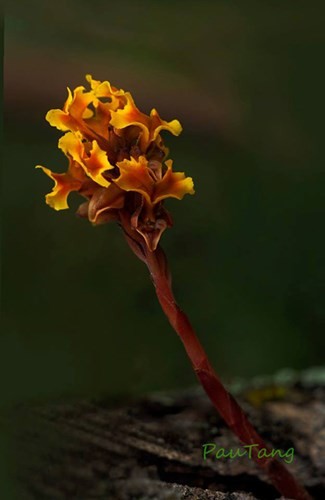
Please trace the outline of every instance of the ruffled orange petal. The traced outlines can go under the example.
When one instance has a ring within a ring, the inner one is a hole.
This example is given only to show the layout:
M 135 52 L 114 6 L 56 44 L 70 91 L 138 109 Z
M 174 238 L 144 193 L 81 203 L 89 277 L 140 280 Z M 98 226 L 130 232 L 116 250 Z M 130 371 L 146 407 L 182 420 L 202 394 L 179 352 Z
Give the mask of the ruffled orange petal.
M 69 87 L 67 87 L 68 96 L 63 106 L 63 110 L 64 112 L 68 112 L 71 105 L 74 99 L 74 97 Z
M 101 149 L 96 141 L 92 141 L 92 148 L 89 155 L 86 153 L 81 134 L 77 133 L 68 132 L 59 140 L 58 147 L 68 156 L 70 156 L 83 167 L 87 175 L 98 184 L 105 187 L 109 186 L 110 182 L 102 176 L 104 172 L 113 168 L 107 157 L 106 152 Z
M 74 131 L 83 129 L 83 118 L 90 117 L 92 112 L 87 108 L 89 104 L 93 102 L 96 98 L 92 92 L 84 92 L 85 90 L 84 86 L 79 86 L 74 90 L 72 95 L 71 91 L 68 87 L 68 97 L 63 107 L 63 110 L 55 109 L 49 111 L 46 116 L 46 120 L 53 126 L 63 131 L 71 130 Z
M 124 106 L 126 104 L 125 91 L 122 89 L 118 89 L 114 87 L 107 81 L 102 82 L 98 80 L 94 80 L 90 74 L 86 74 L 86 79 L 89 83 L 94 94 L 98 99 L 103 98 L 108 99 L 107 105 L 107 109 L 115 111 L 117 109 Z
M 125 91 L 122 89 L 118 89 L 110 84 L 110 82 L 106 81 L 102 82 L 98 80 L 94 80 L 90 74 L 86 74 L 86 79 L 97 97 L 109 97 L 114 95 L 118 96 L 122 96 L 125 95 Z
M 150 142 L 155 141 L 158 135 L 161 130 L 167 130 L 175 135 L 179 135 L 182 131 L 182 127 L 178 120 L 173 120 L 170 122 L 161 119 L 155 108 L 151 110 L 150 116 L 148 116 L 143 113 L 137 108 L 131 95 L 129 92 L 125 92 L 125 95 L 127 102 L 123 109 L 119 109 L 111 113 L 112 117 L 110 124 L 117 129 L 120 130 L 131 125 L 135 125 L 141 128 L 142 132 L 140 139 L 140 148 L 146 148 Z
M 161 130 L 166 130 L 172 133 L 173 135 L 178 136 L 182 131 L 182 127 L 179 121 L 175 119 L 169 122 L 167 122 L 161 119 L 156 109 L 152 109 L 150 116 L 151 120 L 150 127 L 150 142 L 156 139 Z
M 88 175 L 96 182 L 101 186 L 108 187 L 111 183 L 102 175 L 105 171 L 115 168 L 109 161 L 107 157 L 106 152 L 101 149 L 96 141 L 92 141 L 92 147 L 89 157 L 84 159 L 85 170 Z
M 143 146 L 148 144 L 149 140 L 150 118 L 139 110 L 136 106 L 132 97 L 130 93 L 126 91 L 125 95 L 127 102 L 123 109 L 119 109 L 116 111 L 112 111 L 111 116 L 110 124 L 117 129 L 120 130 L 131 125 L 136 125 L 142 129 L 141 144 Z
M 83 86 L 79 86 L 74 90 L 72 102 L 68 105 L 67 110 L 73 118 L 80 122 L 88 105 L 94 101 L 95 97 L 93 92 L 85 92 L 85 88 Z
M 69 208 L 67 201 L 68 195 L 73 191 L 77 191 L 81 188 L 82 184 L 82 180 L 75 178 L 69 171 L 66 173 L 54 173 L 49 169 L 42 166 L 38 166 L 35 168 L 41 168 L 45 174 L 49 176 L 55 183 L 51 193 L 47 194 L 45 198 L 47 204 L 56 210 L 60 210 Z
M 60 148 L 67 157 L 71 156 L 75 162 L 81 163 L 84 154 L 85 156 L 84 146 L 82 142 L 82 135 L 79 133 L 68 132 L 58 140 L 58 144 L 59 150 Z
M 95 112 L 94 112 L 89 109 L 85 110 L 91 113 L 86 115 L 85 112 L 83 118 L 85 124 L 87 128 L 94 132 L 98 135 L 102 137 L 108 142 L 109 138 L 109 123 L 111 118 L 110 103 L 103 103 L 98 100 L 93 103 L 94 104 Z
M 186 177 L 184 173 L 178 172 L 173 172 L 172 167 L 173 161 L 170 159 L 165 162 L 167 170 L 162 179 L 156 183 L 153 196 L 153 203 L 155 204 L 166 198 L 172 197 L 181 200 L 185 194 L 194 194 L 194 186 L 192 178 Z
M 70 117 L 69 113 L 67 113 L 59 109 L 53 109 L 48 111 L 45 118 L 50 124 L 52 126 L 62 131 L 75 130 L 77 125 L 72 117 Z
M 154 185 L 154 181 L 151 175 L 148 166 L 148 160 L 144 156 L 140 156 L 137 160 L 131 156 L 130 160 L 124 159 L 116 164 L 120 171 L 120 176 L 113 182 L 125 191 L 132 191 L 140 193 L 150 202 Z
M 107 81 L 102 82 L 98 80 L 94 80 L 90 74 L 86 74 L 86 79 L 90 85 L 94 96 L 93 106 L 95 111 L 93 112 L 88 109 L 83 113 L 83 118 L 88 128 L 108 141 L 109 137 L 109 124 L 111 117 L 111 111 L 124 106 L 126 102 L 124 97 L 125 91 L 116 89 Z

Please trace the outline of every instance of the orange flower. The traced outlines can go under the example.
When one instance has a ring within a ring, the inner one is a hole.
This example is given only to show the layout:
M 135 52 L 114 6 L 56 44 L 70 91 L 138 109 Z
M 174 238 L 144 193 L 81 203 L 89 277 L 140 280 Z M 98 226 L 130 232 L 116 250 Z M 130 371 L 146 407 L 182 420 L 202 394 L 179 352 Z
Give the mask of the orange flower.
M 138 110 L 134 103 L 133 99 L 130 93 L 125 93 L 126 101 L 127 101 L 124 107 L 111 112 L 111 117 L 110 124 L 117 129 L 123 129 L 132 125 L 134 125 L 140 128 L 142 132 L 140 139 L 141 146 L 144 148 L 149 144 L 156 139 L 160 131 L 164 129 L 169 131 L 176 136 L 180 134 L 182 130 L 182 128 L 178 120 L 172 120 L 170 123 L 165 121 L 160 118 L 158 112 L 153 108 L 149 116 L 148 116 Z
M 171 218 L 162 205 L 164 199 L 172 197 L 182 199 L 185 194 L 194 194 L 193 181 L 183 173 L 172 171 L 172 160 L 164 161 L 168 153 L 160 134 L 161 130 L 166 130 L 178 136 L 182 129 L 177 119 L 168 122 L 161 119 L 157 111 L 153 108 L 149 116 L 141 112 L 136 106 L 130 93 L 114 87 L 107 81 L 102 82 L 93 79 L 91 75 L 85 75 L 91 89 L 87 91 L 81 85 L 72 92 L 68 87 L 68 97 L 62 109 L 53 109 L 47 113 L 46 118 L 51 125 L 65 132 L 58 145 L 69 160 L 69 167 L 67 173 L 54 173 L 44 167 L 40 167 L 55 183 L 53 190 L 46 197 L 46 203 L 57 210 L 68 208 L 68 196 L 70 192 L 77 191 L 88 200 L 79 207 L 78 215 L 88 218 L 94 225 L 116 219 L 125 229 L 126 221 L 151 251 L 155 250 L 164 229 L 171 225 Z
M 193 183 L 192 178 L 186 178 L 184 173 L 172 172 L 172 159 L 165 162 L 167 169 L 163 174 L 161 164 L 156 161 L 148 161 L 145 156 L 140 156 L 137 160 L 131 156 L 130 160 L 126 159 L 117 163 L 120 172 L 120 176 L 114 181 L 122 190 L 129 191 L 138 192 L 145 198 L 149 205 L 154 205 L 166 198 L 173 197 L 181 200 L 186 193 L 194 194 Z

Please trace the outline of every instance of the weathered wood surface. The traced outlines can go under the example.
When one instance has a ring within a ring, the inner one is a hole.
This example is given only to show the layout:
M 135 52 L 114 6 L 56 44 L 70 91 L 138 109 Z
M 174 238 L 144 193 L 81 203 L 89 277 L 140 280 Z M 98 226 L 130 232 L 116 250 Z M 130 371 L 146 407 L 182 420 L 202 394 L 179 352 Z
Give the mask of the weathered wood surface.
M 202 459 L 202 444 L 210 442 L 227 449 L 238 447 L 238 442 L 224 425 L 201 390 L 197 388 L 186 391 L 151 395 L 141 400 L 118 404 L 107 401 L 85 401 L 15 410 L 14 424 L 17 450 L 14 454 L 16 480 L 20 483 L 25 498 L 40 500 L 72 499 L 79 500 L 103 499 L 107 500 L 154 499 L 174 500 L 181 499 L 273 499 L 279 497 L 255 464 L 246 457 L 230 460 Z M 288 466 L 308 488 L 314 498 L 325 498 L 324 484 L 325 462 L 325 404 L 324 373 L 313 371 L 297 377 L 292 375 L 285 380 L 266 382 L 267 390 L 256 388 L 256 382 L 250 382 L 247 388 L 241 386 L 239 398 L 262 435 L 273 447 L 285 450 L 293 446 L 295 450 L 295 461 Z M 268 400 L 257 405 L 264 396 Z

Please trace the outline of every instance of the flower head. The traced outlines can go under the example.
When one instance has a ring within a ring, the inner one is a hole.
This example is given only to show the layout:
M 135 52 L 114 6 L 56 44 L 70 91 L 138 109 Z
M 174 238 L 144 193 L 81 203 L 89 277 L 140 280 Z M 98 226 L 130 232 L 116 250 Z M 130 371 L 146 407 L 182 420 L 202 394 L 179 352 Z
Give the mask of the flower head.
M 194 194 L 193 181 L 183 173 L 172 171 L 172 160 L 166 160 L 168 153 L 160 134 L 163 129 L 179 136 L 182 129 L 178 120 L 166 121 L 162 119 L 154 108 L 149 115 L 142 113 L 136 106 L 130 93 L 112 86 L 108 81 L 100 82 L 87 75 L 86 79 L 90 85 L 90 90 L 86 90 L 83 86 L 76 87 L 72 93 L 68 87 L 68 97 L 62 108 L 50 110 L 45 117 L 51 125 L 66 133 L 59 140 L 58 146 L 68 158 L 68 169 L 66 173 L 54 173 L 44 167 L 39 166 L 55 183 L 52 192 L 46 195 L 46 203 L 56 210 L 68 209 L 68 195 L 74 190 L 87 199 L 78 209 L 78 215 L 88 218 L 94 225 L 114 220 L 118 221 L 131 238 L 136 234 L 136 239 L 142 241 L 150 251 L 154 251 L 165 228 L 172 225 L 171 217 L 163 206 L 163 200 L 170 197 L 182 199 L 185 194 Z

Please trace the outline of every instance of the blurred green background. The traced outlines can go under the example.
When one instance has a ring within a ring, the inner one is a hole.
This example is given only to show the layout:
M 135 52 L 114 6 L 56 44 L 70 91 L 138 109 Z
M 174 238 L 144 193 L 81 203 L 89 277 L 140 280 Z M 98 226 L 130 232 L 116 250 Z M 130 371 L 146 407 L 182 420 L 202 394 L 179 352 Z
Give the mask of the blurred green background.
M 5 23 L 5 165 L 3 173 L 3 278 L 1 352 L 1 404 L 84 396 L 138 394 L 153 390 L 175 388 L 196 383 L 180 341 L 161 312 L 145 266 L 132 255 L 115 224 L 93 228 L 87 221 L 77 219 L 74 213 L 80 199 L 71 195 L 71 210 L 56 213 L 43 203 L 53 184 L 33 166 L 40 163 L 55 171 L 65 171 L 66 159 L 56 146 L 61 134 L 43 119 L 48 109 L 62 107 L 67 88 L 83 84 L 86 72 L 132 92 L 139 108 L 147 112 L 155 106 L 164 119 L 178 118 L 185 129 L 178 139 L 163 133 L 176 169 L 194 178 L 197 195 L 167 202 L 176 224 L 162 239 L 172 269 L 176 297 L 192 321 L 218 372 L 226 378 L 271 373 L 284 367 L 302 369 L 323 362 L 322 341 L 325 321 L 324 294 L 324 191 L 320 184 L 323 173 L 324 76 L 319 69 L 324 56 L 324 33 L 320 2 L 288 1 L 135 1 L 103 2 L 69 1 L 43 2 L 36 0 L 7 7 Z

